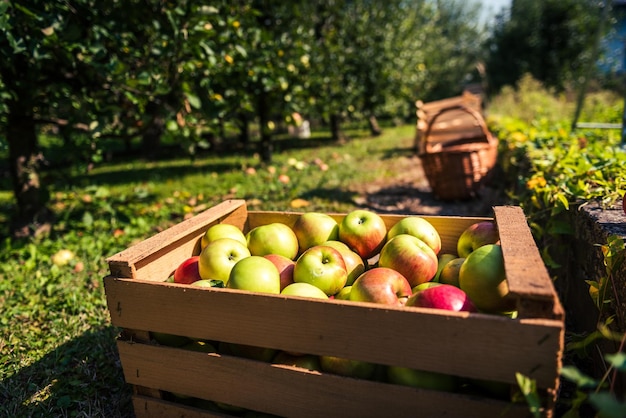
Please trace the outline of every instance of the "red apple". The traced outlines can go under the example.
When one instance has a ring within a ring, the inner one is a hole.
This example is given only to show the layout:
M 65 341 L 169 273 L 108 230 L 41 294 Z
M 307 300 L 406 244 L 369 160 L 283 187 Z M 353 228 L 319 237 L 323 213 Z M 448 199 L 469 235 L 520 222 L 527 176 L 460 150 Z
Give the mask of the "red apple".
M 405 234 L 400 234 L 390 239 L 382 248 L 378 264 L 381 267 L 387 267 L 396 270 L 404 276 L 412 287 L 428 281 L 432 280 L 437 271 L 438 265 L 437 255 L 429 246 L 419 239 L 411 235 Z
M 412 235 L 426 243 L 437 255 L 441 249 L 441 239 L 439 233 L 431 223 L 422 217 L 416 216 L 408 216 L 399 221 L 390 228 L 387 234 L 387 240 L 389 240 L 397 235 L 404 234 Z
M 481 221 L 470 226 L 462 232 L 457 242 L 457 253 L 459 257 L 467 257 L 471 252 L 484 245 L 489 244 L 496 244 L 499 240 L 499 234 L 496 223 L 492 221 Z
M 309 212 L 299 215 L 292 228 L 297 238 L 300 252 L 301 253 L 314 246 L 319 245 L 327 241 L 338 239 L 338 225 L 337 221 L 327 214 L 318 212 Z
M 297 257 L 299 250 L 298 240 L 295 234 L 291 228 L 283 223 L 277 222 L 258 226 L 249 231 L 246 235 L 248 248 L 252 255 L 261 256 L 269 254 L 279 254 L 293 260 Z
M 365 260 L 369 259 L 378 253 L 384 244 L 386 240 L 387 231 L 385 223 L 381 216 L 371 211 L 360 209 L 356 209 L 346 214 L 339 226 L 339 240 L 345 243 Z
M 260 256 L 249 256 L 238 261 L 232 268 L 226 286 L 229 288 L 263 293 L 280 294 L 280 275 L 277 268 L 271 261 L 264 257 Z
M 338 292 L 345 286 L 347 279 L 347 271 L 345 263 L 339 251 L 331 247 L 322 245 L 318 245 L 308 249 L 297 259 L 293 274 L 294 282 L 299 283 L 308 283 L 319 288 L 328 296 L 333 295 Z
M 487 244 L 475 250 L 468 255 L 461 266 L 459 273 L 459 283 L 460 287 L 468 296 L 480 311 L 495 313 L 509 312 L 515 309 L 515 303 L 507 297 L 509 292 L 504 266 L 504 263 L 501 245 Z
M 406 306 L 422 307 L 448 310 L 453 311 L 458 311 L 477 312 L 476 308 L 465 292 L 455 286 L 446 284 L 440 284 L 437 286 L 433 286 L 425 289 L 419 290 L 411 295 L 406 302 Z
M 197 281 L 202 279 L 199 272 L 199 268 L 198 264 L 199 256 L 193 256 L 186 259 L 178 266 L 174 272 L 174 282 L 184 284 L 190 284 Z
M 344 260 L 348 274 L 348 277 L 346 282 L 346 286 L 351 285 L 357 277 L 365 271 L 365 264 L 362 258 L 357 253 L 353 251 L 343 242 L 335 240 L 329 240 L 321 245 L 326 245 L 336 249 L 340 252 Z
M 280 275 L 280 287 L 281 291 L 289 284 L 293 283 L 293 272 L 295 265 L 295 261 L 291 260 L 286 257 L 279 254 L 269 254 L 264 256 L 266 258 L 274 263 L 278 270 Z
M 250 252 L 246 246 L 237 240 L 229 238 L 221 238 L 208 244 L 201 252 L 198 260 L 199 274 L 202 279 L 213 280 L 220 280 L 225 283 L 228 283 L 230 271 L 236 263 L 242 259 L 250 256 Z
M 376 267 L 366 271 L 360 276 L 355 281 L 351 287 L 350 296 L 351 301 L 369 302 L 399 306 L 404 304 L 412 291 L 410 284 L 402 274 L 395 270 L 384 267 Z

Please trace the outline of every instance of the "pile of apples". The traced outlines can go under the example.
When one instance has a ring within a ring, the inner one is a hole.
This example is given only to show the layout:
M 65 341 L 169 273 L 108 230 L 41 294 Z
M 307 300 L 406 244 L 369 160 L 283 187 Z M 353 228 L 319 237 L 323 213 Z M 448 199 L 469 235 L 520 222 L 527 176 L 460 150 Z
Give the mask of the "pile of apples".
M 299 215 L 292 227 L 282 223 L 271 223 L 255 227 L 246 234 L 235 226 L 227 224 L 215 224 L 208 229 L 201 239 L 201 254 L 185 259 L 174 272 L 169 281 L 196 286 L 221 287 L 290 296 L 343 300 L 409 307 L 421 307 L 461 311 L 507 314 L 515 309 L 506 296 L 507 290 L 502 253 L 496 224 L 491 221 L 480 221 L 467 228 L 457 240 L 457 254 L 441 253 L 441 238 L 435 227 L 424 218 L 416 215 L 403 218 L 388 229 L 382 217 L 376 213 L 365 209 L 357 209 L 350 212 L 339 223 L 330 215 L 318 212 L 306 212 Z

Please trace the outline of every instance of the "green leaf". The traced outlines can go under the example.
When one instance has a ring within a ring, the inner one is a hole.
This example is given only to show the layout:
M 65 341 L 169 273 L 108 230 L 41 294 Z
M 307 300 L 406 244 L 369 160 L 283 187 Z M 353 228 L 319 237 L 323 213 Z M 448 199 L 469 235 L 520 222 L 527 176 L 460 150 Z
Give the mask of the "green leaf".
M 602 418 L 622 418 L 626 416 L 626 403 L 620 402 L 613 394 L 606 392 L 591 393 L 589 396 L 590 403 L 598 410 L 598 416 Z
M 574 383 L 580 388 L 595 388 L 599 385 L 598 381 L 588 376 L 582 372 L 577 368 L 573 366 L 563 366 L 560 371 L 561 376 Z
M 619 352 L 615 354 L 609 354 L 605 355 L 605 357 L 610 364 L 616 369 L 622 372 L 626 372 L 626 353 L 622 352 Z
M 524 396 L 529 407 L 530 412 L 537 418 L 541 417 L 541 400 L 538 394 L 536 385 L 536 381 L 527 377 L 520 373 L 516 373 L 516 379 L 521 392 Z
M 198 96 L 194 95 L 190 93 L 186 93 L 186 97 L 192 107 L 196 109 L 200 109 L 201 107 L 201 102 Z

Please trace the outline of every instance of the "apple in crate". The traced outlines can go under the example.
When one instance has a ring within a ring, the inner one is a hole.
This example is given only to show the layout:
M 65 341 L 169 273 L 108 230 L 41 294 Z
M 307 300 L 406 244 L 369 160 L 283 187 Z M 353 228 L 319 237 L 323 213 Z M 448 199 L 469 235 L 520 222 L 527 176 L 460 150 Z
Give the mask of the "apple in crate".
M 347 377 L 352 377 L 362 379 L 372 379 L 376 372 L 376 364 L 363 361 L 350 359 L 329 355 L 321 355 L 320 360 L 321 370 L 325 372 L 339 375 Z
M 465 292 L 455 286 L 446 284 L 441 284 L 418 290 L 411 295 L 406 302 L 406 306 L 420 307 L 440 309 L 454 311 L 458 311 L 477 312 L 476 308 Z
M 366 271 L 360 276 L 355 281 L 351 287 L 350 296 L 350 301 L 369 302 L 399 306 L 404 304 L 412 292 L 411 286 L 404 276 L 397 271 L 390 268 L 382 267 L 376 267 Z
M 314 371 L 321 371 L 320 360 L 319 356 L 308 354 L 295 354 L 284 351 L 279 351 L 273 359 L 272 362 L 274 364 L 278 364 L 296 367 Z
M 277 222 L 258 226 L 249 231 L 246 235 L 248 249 L 252 255 L 258 256 L 262 256 L 270 254 L 279 254 L 293 260 L 297 257 L 299 250 L 298 240 L 293 230 L 285 224 Z
M 335 240 L 331 240 L 323 243 L 322 245 L 326 245 L 336 249 L 340 252 L 345 263 L 348 275 L 346 283 L 347 286 L 352 284 L 357 277 L 365 271 L 365 264 L 362 258 L 357 253 L 353 251 L 343 242 Z
M 174 279 L 174 283 L 187 284 L 193 283 L 202 279 L 199 272 L 199 256 L 192 256 L 183 261 L 176 269 L 173 276 Z
M 459 287 L 459 274 L 461 266 L 465 260 L 465 258 L 460 257 L 452 260 L 445 264 L 440 273 L 439 278 L 439 282 L 445 284 L 449 284 L 454 286 Z
M 240 260 L 233 266 L 226 284 L 227 288 L 251 291 L 263 293 L 280 294 L 280 275 L 278 270 L 274 264 L 266 258 L 261 256 L 249 256 Z
M 313 298 L 322 299 L 327 299 L 329 298 L 327 294 L 319 288 L 311 284 L 302 282 L 294 283 L 287 286 L 281 291 L 281 295 L 292 296 L 296 296 Z
M 412 287 L 428 281 L 432 280 L 437 271 L 438 265 L 437 255 L 429 246 L 419 239 L 411 235 L 405 234 L 401 234 L 392 238 L 383 246 L 378 263 L 379 266 L 394 269 L 403 275 Z
M 418 388 L 450 392 L 456 391 L 458 386 L 458 378 L 455 376 L 434 372 L 422 370 L 417 370 L 405 367 L 395 366 L 387 366 L 387 378 L 390 383 Z
M 509 312 L 515 309 L 515 303 L 507 298 L 508 290 L 508 286 L 506 279 L 501 245 L 489 244 L 478 248 L 469 254 L 461 266 L 459 273 L 459 283 L 460 287 L 469 297 L 480 311 L 492 313 L 500 313 Z
M 292 228 L 297 238 L 300 254 L 312 247 L 323 243 L 330 240 L 337 240 L 339 227 L 337 221 L 327 214 L 318 212 L 307 212 L 300 215 L 296 220 Z
M 211 226 L 205 232 L 201 238 L 201 249 L 204 249 L 209 243 L 221 238 L 229 238 L 234 239 L 240 242 L 245 245 L 247 245 L 246 237 L 242 231 L 237 227 L 233 225 L 229 224 L 220 223 Z
M 207 280 L 220 280 L 226 284 L 228 281 L 231 270 L 236 263 L 242 259 L 251 256 L 250 252 L 246 246 L 237 240 L 230 238 L 222 238 L 208 244 L 202 251 L 199 256 L 198 264 L 200 277 Z
M 420 239 L 425 243 L 437 254 L 439 254 L 441 247 L 441 239 L 439 233 L 432 224 L 422 217 L 416 216 L 409 216 L 400 220 L 390 228 L 387 234 L 387 240 L 401 234 L 408 234 Z
M 458 239 L 457 244 L 457 253 L 459 257 L 467 257 L 471 252 L 484 245 L 497 243 L 499 240 L 499 234 L 496 223 L 492 221 L 481 221 L 470 226 L 464 230 Z
M 387 230 L 386 225 L 382 217 L 374 212 L 362 209 L 356 209 L 346 214 L 339 226 L 339 240 L 345 243 L 365 260 L 369 259 L 378 253 L 386 241 Z
M 293 275 L 295 283 L 307 283 L 317 287 L 323 291 L 328 296 L 333 295 L 338 292 L 345 286 L 347 279 L 347 271 L 345 263 L 339 251 L 331 247 L 323 245 L 318 245 L 308 249 L 301 255 L 297 258 Z
M 264 256 L 266 258 L 274 263 L 278 270 L 280 275 L 281 291 L 287 286 L 293 282 L 293 272 L 295 265 L 295 261 L 288 258 L 279 254 L 269 254 Z
M 438 255 L 438 267 L 437 272 L 432 280 L 435 282 L 439 281 L 440 274 L 442 270 L 448 262 L 458 257 L 454 254 L 448 253 L 441 253 L 439 254 Z
M 222 354 L 246 358 L 259 361 L 266 362 L 266 363 L 271 362 L 276 355 L 278 350 L 270 348 L 251 345 L 225 342 L 219 342 L 219 353 Z

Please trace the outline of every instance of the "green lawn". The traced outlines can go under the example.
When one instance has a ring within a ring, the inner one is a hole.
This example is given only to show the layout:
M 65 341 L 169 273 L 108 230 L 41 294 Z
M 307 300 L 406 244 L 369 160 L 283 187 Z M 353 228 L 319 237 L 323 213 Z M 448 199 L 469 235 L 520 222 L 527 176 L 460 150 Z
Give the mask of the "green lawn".
M 356 186 L 387 176 L 397 176 L 397 159 L 410 156 L 414 130 L 412 125 L 387 129 L 381 137 L 370 138 L 365 131 L 349 131 L 351 139 L 338 145 L 320 136 L 307 140 L 286 140 L 277 142 L 274 163 L 270 166 L 260 166 L 258 156 L 230 154 L 220 157 L 202 156 L 192 161 L 186 157 L 155 162 L 129 161 L 98 166 L 87 175 L 75 169 L 45 173 L 50 184 L 51 206 L 58 218 L 49 236 L 24 241 L 2 240 L 0 254 L 0 416 L 101 416 L 105 417 L 132 416 L 129 387 L 125 385 L 114 342 L 118 331 L 110 326 L 102 281 L 107 272 L 105 258 L 226 198 L 245 198 L 253 209 L 274 210 L 313 210 L 343 212 L 355 207 Z M 12 197 L 8 190 L 0 190 L 0 216 L 3 220 L 0 235 L 5 235 Z M 65 265 L 54 265 L 52 258 L 59 250 L 70 250 L 75 256 Z

